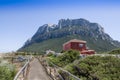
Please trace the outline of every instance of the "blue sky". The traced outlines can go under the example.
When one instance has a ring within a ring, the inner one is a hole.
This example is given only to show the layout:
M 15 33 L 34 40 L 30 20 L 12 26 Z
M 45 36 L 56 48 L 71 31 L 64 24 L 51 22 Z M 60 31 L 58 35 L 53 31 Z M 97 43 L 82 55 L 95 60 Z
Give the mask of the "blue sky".
M 3 52 L 14 51 L 21 47 L 27 39 L 32 37 L 33 35 L 41 25 L 48 23 L 53 24 L 57 24 L 58 20 L 64 18 L 64 19 L 68 18 L 73 19 L 84 18 L 92 22 L 96 22 L 100 24 L 100 25 L 104 27 L 106 33 L 108 33 L 113 39 L 118 40 L 120 41 L 120 33 L 119 29 L 120 25 L 119 23 L 120 19 L 120 0 L 0 0 L 0 52 Z

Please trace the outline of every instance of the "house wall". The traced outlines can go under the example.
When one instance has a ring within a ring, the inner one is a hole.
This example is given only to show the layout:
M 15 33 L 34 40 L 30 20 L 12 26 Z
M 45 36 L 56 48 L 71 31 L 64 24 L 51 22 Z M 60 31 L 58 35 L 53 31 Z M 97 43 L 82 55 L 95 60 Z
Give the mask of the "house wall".
M 68 43 L 64 45 L 63 46 L 63 50 L 65 50 L 66 51 L 71 49 L 80 51 L 82 55 L 83 54 L 90 54 L 88 55 L 92 54 L 96 54 L 95 53 L 94 49 L 92 52 L 92 50 L 88 50 L 86 46 L 86 43 L 76 42 L 71 42 L 69 43 Z M 80 48 L 80 44 L 83 44 L 82 48 L 81 46 Z
M 67 44 L 66 44 L 63 46 L 63 50 L 71 50 L 69 49 L 77 50 L 81 51 L 86 50 L 86 44 L 85 43 L 75 42 L 71 42 Z M 79 44 L 83 44 L 83 47 L 80 47 Z
M 64 45 L 63 46 L 63 50 L 66 50 L 64 51 L 69 50 L 71 49 L 71 43 L 69 43 Z
M 81 51 L 86 50 L 86 44 L 85 43 L 75 42 L 71 42 L 71 49 L 77 50 Z M 83 44 L 83 47 L 79 47 L 81 46 L 78 44 Z

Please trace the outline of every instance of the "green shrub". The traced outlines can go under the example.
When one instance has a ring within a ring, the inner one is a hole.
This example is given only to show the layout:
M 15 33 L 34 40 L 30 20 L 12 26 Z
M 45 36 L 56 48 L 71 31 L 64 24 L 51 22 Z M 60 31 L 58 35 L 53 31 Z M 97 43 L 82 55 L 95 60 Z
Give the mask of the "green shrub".
M 120 49 L 115 49 L 109 52 L 107 53 L 110 54 L 120 54 Z
M 68 50 L 70 51 L 67 51 L 58 56 L 54 57 L 53 56 L 53 55 L 49 58 L 51 62 L 52 62 L 57 65 L 61 67 L 63 67 L 70 63 L 71 63 L 77 59 L 79 58 L 79 54 L 81 54 L 77 51 L 73 50 Z
M 14 76 L 15 76 L 16 72 L 15 70 L 12 70 L 5 66 L 0 66 L 0 80 L 13 80 Z
M 73 74 L 79 77 L 84 80 L 120 80 L 119 73 L 120 75 L 120 67 L 119 69 L 120 65 L 120 59 L 118 58 L 113 57 L 109 56 L 105 57 L 95 56 L 89 56 L 91 57 L 86 57 L 86 58 L 74 61 L 74 63 L 68 65 L 64 68 Z

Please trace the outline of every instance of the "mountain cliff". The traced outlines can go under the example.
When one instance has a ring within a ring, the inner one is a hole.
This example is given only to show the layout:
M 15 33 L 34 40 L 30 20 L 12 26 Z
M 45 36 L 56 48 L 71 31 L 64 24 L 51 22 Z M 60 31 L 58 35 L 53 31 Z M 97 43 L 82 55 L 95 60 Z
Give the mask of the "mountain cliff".
M 32 38 L 26 41 L 24 46 L 18 50 L 21 51 L 30 51 L 43 52 L 48 49 L 51 49 L 57 51 L 62 51 L 62 44 L 71 39 L 77 38 L 78 39 L 86 40 L 87 42 L 87 46 L 90 48 L 95 50 L 99 52 L 108 51 L 112 49 L 120 47 L 120 42 L 113 40 L 108 34 L 104 32 L 104 28 L 102 27 L 97 23 L 92 23 L 87 20 L 81 18 L 79 19 L 63 19 L 59 20 L 58 24 L 57 25 L 55 24 L 45 24 L 39 27 L 39 28 L 35 34 L 34 34 Z

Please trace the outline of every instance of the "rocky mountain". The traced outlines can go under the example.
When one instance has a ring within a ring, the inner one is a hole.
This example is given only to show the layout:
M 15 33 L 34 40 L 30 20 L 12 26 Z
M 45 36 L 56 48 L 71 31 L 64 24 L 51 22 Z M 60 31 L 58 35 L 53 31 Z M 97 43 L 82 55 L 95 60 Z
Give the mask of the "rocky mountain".
M 88 45 L 86 45 L 92 49 L 96 49 L 95 50 L 100 52 L 104 51 L 108 51 L 115 48 L 120 47 L 120 42 L 113 40 L 108 34 L 104 32 L 104 28 L 102 27 L 97 23 L 92 23 L 87 20 L 81 18 L 79 19 L 63 19 L 59 20 L 58 24 L 57 25 L 55 24 L 44 24 L 44 25 L 39 27 L 38 31 L 34 34 L 32 38 L 26 41 L 24 46 L 18 50 L 21 51 L 32 51 L 43 52 L 48 49 L 51 49 L 57 51 L 62 51 L 62 44 L 67 41 L 74 38 L 85 40 L 86 40 Z

